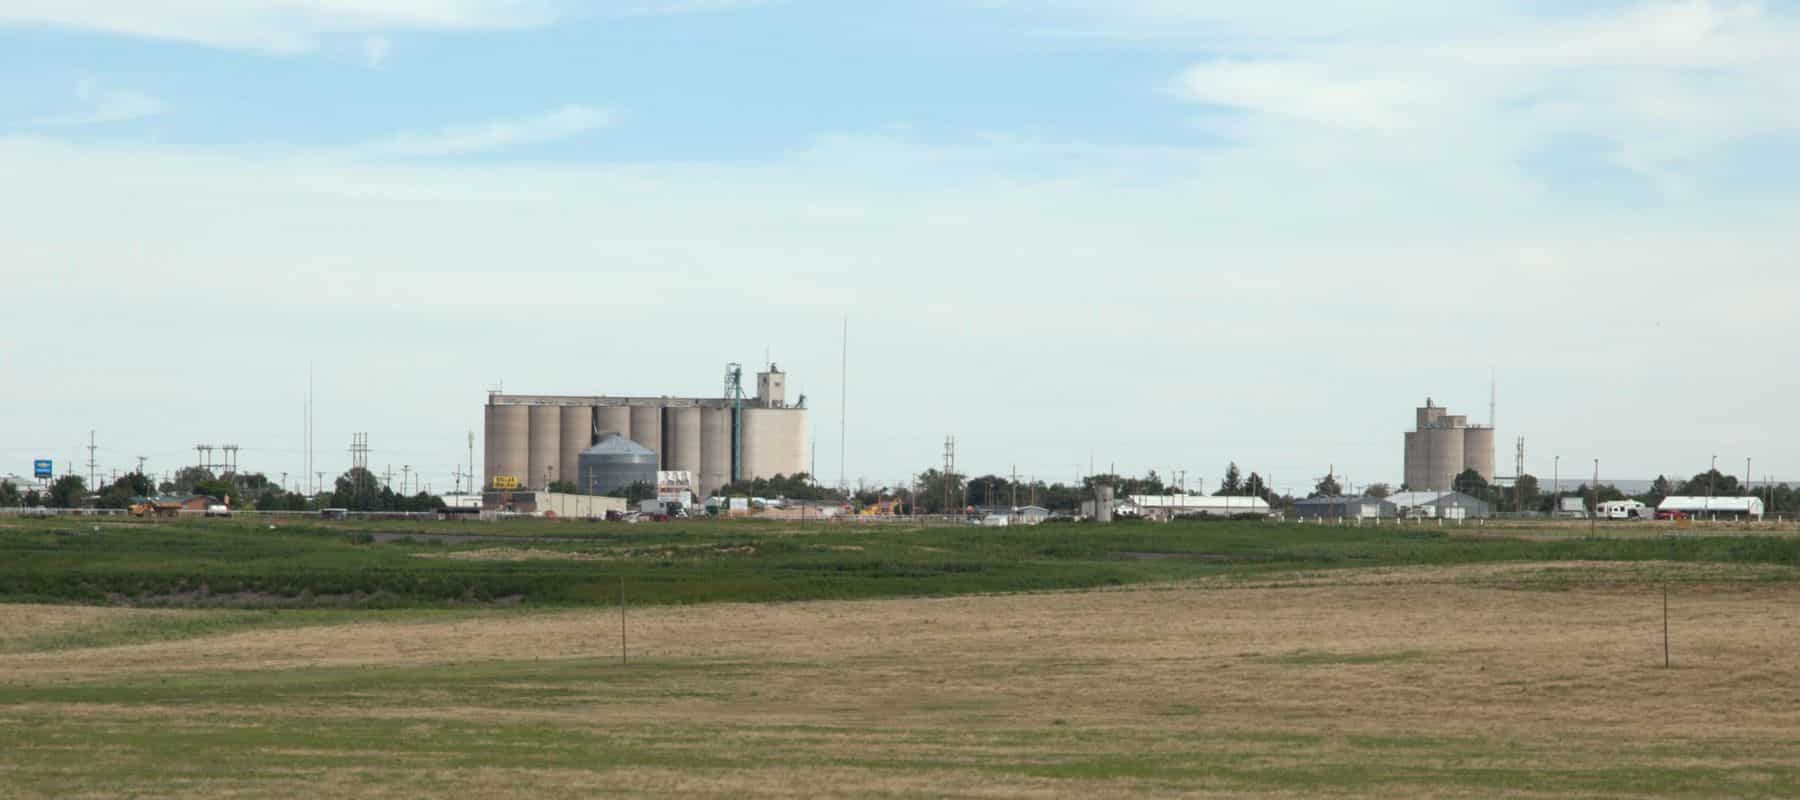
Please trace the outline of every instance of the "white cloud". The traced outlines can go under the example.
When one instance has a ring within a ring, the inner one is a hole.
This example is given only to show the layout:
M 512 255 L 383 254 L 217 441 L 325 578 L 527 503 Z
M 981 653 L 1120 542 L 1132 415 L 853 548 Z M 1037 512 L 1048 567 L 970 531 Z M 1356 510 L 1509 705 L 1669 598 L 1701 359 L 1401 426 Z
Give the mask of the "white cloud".
M 410 30 L 458 30 L 531 27 L 574 15 L 627 15 L 694 12 L 747 4 L 730 0 L 609 0 L 584 4 L 569 0 L 157 0 L 0 0 L 0 24 L 13 23 L 56 25 L 224 47 L 284 52 L 312 50 L 324 36 Z
M 1498 169 L 1565 136 L 1586 136 L 1608 142 L 1614 163 L 1652 176 L 1675 177 L 1683 161 L 1711 154 L 1729 143 L 1762 134 L 1793 135 L 1800 127 L 1800 19 L 1753 5 L 1686 0 L 1645 3 L 1579 17 L 1531 18 L 1516 14 L 1494 17 L 1485 25 L 1446 24 L 1422 30 L 1397 26 L 1401 36 L 1372 25 L 1344 38 L 1279 37 L 1272 29 L 1261 58 L 1218 58 L 1194 65 L 1178 78 L 1176 92 L 1191 100 L 1246 112 L 1233 129 L 1253 145 L 1296 149 L 1305 139 L 1361 132 L 1351 156 L 1437 152 L 1451 143 L 1461 151 L 1460 162 L 1482 169 Z
M 472 154 L 514 146 L 558 140 L 612 125 L 617 120 L 611 112 L 573 104 L 544 114 L 516 120 L 494 121 L 478 125 L 453 127 L 434 134 L 401 136 L 361 148 L 357 155 L 396 157 L 437 157 Z
M 75 96 L 79 109 L 64 113 L 37 117 L 22 122 L 20 126 L 42 128 L 80 126 L 122 122 L 156 115 L 166 112 L 166 105 L 155 97 L 138 92 L 109 88 L 96 79 L 84 79 L 77 84 Z

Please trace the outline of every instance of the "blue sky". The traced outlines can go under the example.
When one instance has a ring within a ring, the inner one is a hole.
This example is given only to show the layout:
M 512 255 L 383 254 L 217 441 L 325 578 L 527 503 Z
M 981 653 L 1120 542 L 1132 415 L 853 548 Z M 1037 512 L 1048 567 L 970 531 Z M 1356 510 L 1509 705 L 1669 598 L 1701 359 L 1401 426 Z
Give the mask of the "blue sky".
M 1699 471 L 1711 455 L 1798 480 L 1797 424 L 1778 410 L 1796 388 L 1794 298 L 1800 297 L 1800 7 L 1787 2 L 1409 3 L 949 0 L 903 3 L 483 0 L 0 0 L 0 265 L 13 332 L 1 345 L 0 474 L 26 471 L 33 456 L 84 462 L 87 430 L 99 431 L 102 466 L 180 467 L 197 441 L 239 442 L 245 467 L 297 473 L 305 365 L 319 365 L 319 461 L 339 471 L 352 431 L 369 431 L 375 462 L 415 465 L 442 491 L 489 385 L 536 393 L 711 393 L 727 360 L 759 364 L 766 348 L 811 399 L 821 475 L 890 483 L 935 463 L 945 434 L 958 436 L 967 469 L 1070 479 L 1088 462 L 1216 477 L 1230 459 L 1296 489 L 1332 467 L 1358 483 L 1399 478 L 1399 435 L 1426 394 L 1483 420 L 1491 370 L 1499 375 L 1501 441 L 1526 436 L 1528 471 L 1595 458 L 1619 478 Z M 848 463 L 838 464 L 838 329 L 851 318 Z

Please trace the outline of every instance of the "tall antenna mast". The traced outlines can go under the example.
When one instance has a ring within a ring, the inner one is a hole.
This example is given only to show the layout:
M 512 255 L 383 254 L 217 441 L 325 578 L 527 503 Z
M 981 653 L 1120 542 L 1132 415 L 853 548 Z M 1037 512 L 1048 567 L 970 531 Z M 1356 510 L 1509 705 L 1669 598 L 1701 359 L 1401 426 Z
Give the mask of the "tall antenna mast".
M 847 444 L 847 344 L 848 316 L 844 316 L 841 355 L 840 421 L 840 491 L 848 493 L 846 462 Z
M 307 474 L 313 475 L 315 466 L 313 450 L 314 436 L 314 370 L 313 363 L 309 361 L 308 372 L 308 383 L 306 409 L 306 428 L 305 457 Z M 312 493 L 316 494 L 319 488 L 319 480 L 315 479 Z

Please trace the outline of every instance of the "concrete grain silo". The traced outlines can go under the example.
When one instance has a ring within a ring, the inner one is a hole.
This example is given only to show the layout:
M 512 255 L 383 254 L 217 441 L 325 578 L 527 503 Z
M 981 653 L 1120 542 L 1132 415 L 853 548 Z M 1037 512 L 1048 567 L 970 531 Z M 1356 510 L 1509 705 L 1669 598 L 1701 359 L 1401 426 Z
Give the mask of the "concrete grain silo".
M 663 451 L 662 430 L 662 408 L 658 406 L 643 406 L 635 405 L 630 408 L 631 428 L 629 438 L 661 457 Z
M 557 479 L 555 473 L 560 464 L 561 434 L 559 407 L 551 406 L 531 406 L 529 415 L 530 439 L 527 476 L 522 476 L 524 485 L 542 490 L 550 482 Z
M 1440 428 L 1419 432 L 1423 442 L 1425 460 L 1424 464 L 1426 483 L 1420 488 L 1429 490 L 1448 491 L 1453 488 L 1454 478 L 1462 469 L 1464 450 L 1464 435 L 1461 429 Z
M 556 480 L 574 482 L 579 466 L 579 454 L 593 444 L 593 408 L 583 405 L 570 405 L 560 407 L 560 440 Z
M 732 435 L 731 411 L 721 407 L 702 407 L 700 413 L 701 468 L 698 475 L 699 493 L 704 497 L 710 497 L 719 489 L 731 482 L 733 440 Z
M 741 418 L 741 478 L 770 478 L 780 475 L 789 476 L 806 472 L 808 459 L 807 446 L 807 414 L 805 409 L 781 409 L 745 408 Z
M 681 406 L 665 408 L 665 450 L 663 462 L 667 470 L 691 472 L 697 480 L 702 470 L 702 430 L 701 409 L 697 406 Z
M 622 405 L 602 406 L 595 409 L 595 430 L 599 433 L 615 432 L 629 438 L 631 434 L 631 417 L 630 408 Z
M 1490 427 L 1471 427 L 1464 430 L 1463 461 L 1461 470 L 1474 469 L 1486 480 L 1492 482 L 1495 476 L 1495 430 Z
M 495 461 L 497 454 L 497 448 L 495 442 L 495 436 L 498 429 L 497 418 L 497 408 L 492 402 L 490 397 L 490 403 L 484 406 L 483 451 L 483 487 L 491 485 L 491 477 L 496 474 Z
M 530 436 L 530 408 L 526 406 L 501 405 L 494 408 L 493 448 L 495 454 L 487 485 L 492 485 L 492 479 L 497 476 L 512 476 L 524 483 L 529 470 Z

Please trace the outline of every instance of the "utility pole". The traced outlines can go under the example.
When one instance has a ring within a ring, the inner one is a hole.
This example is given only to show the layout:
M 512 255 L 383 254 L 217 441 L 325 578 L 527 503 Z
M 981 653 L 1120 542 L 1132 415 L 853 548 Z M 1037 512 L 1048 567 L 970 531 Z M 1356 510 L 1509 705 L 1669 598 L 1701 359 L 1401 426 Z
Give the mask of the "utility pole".
M 1015 510 L 1018 506 L 1018 476 L 1016 464 L 1012 465 L 1011 480 L 1012 496 L 1011 505 Z
M 468 474 L 470 481 L 470 493 L 477 487 L 473 479 L 477 476 L 473 470 L 473 430 L 467 432 L 468 462 Z M 593 437 L 590 432 L 590 444 Z
M 1561 508 L 1560 487 L 1560 455 L 1554 456 L 1553 489 L 1554 496 L 1551 513 L 1553 518 L 1560 513 Z
M 401 495 L 407 495 L 410 478 L 410 465 L 403 465 L 402 472 L 403 474 Z
M 1711 467 L 1708 474 L 1708 497 L 1707 510 L 1709 521 L 1713 515 L 1713 499 L 1714 495 L 1716 478 L 1718 474 L 1717 469 L 1717 455 L 1712 455 Z
M 143 456 L 136 457 L 138 464 L 137 472 L 140 476 L 144 474 L 144 469 L 147 459 Z
M 1593 504 L 1590 515 L 1590 536 L 1594 535 L 1597 523 L 1598 511 L 1598 488 L 1599 484 L 1598 459 L 1594 459 L 1594 468 L 1592 488 L 1593 498 Z
M 846 465 L 847 451 L 847 370 L 848 314 L 844 316 L 841 358 L 840 417 L 840 491 L 848 493 Z

